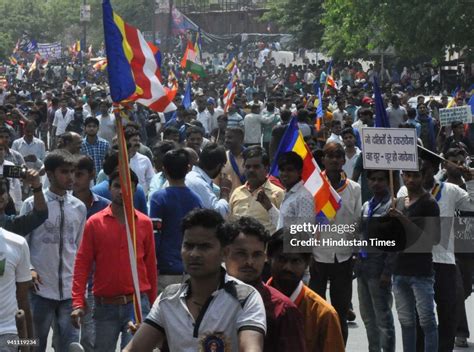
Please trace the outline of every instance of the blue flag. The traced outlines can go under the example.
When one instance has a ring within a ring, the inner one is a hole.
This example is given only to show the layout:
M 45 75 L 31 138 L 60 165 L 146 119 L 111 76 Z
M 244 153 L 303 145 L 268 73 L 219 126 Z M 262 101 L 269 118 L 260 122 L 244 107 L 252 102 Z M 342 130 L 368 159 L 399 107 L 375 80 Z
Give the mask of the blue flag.
M 376 108 L 375 117 L 375 127 L 391 128 L 390 127 L 390 125 L 386 110 L 384 104 L 377 78 L 375 76 L 374 78 L 374 95 Z
M 474 94 L 472 97 L 471 95 L 470 101 L 469 99 L 468 105 L 470 105 L 472 113 L 473 116 L 474 114 Z
M 182 102 L 183 107 L 186 109 L 190 108 L 191 106 L 191 78 L 189 77 L 187 81 L 187 84 L 185 90 L 184 96 Z
M 320 87 L 318 87 L 318 105 L 316 115 L 317 118 L 322 118 L 324 114 L 323 107 L 323 101 Z

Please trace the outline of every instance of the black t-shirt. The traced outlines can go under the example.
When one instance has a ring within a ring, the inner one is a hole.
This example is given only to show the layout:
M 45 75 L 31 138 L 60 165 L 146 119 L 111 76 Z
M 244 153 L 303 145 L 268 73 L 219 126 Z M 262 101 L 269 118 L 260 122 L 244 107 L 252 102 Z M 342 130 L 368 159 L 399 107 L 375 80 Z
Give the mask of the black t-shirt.
M 408 207 L 405 206 L 405 197 L 397 198 L 396 208 L 409 218 L 412 223 L 408 229 L 405 225 L 405 250 L 398 253 L 395 265 L 394 274 L 406 276 L 429 276 L 433 275 L 433 267 L 431 250 L 433 245 L 439 243 L 440 239 L 440 231 L 439 218 L 440 212 L 438 204 L 430 194 L 426 193 L 415 202 Z

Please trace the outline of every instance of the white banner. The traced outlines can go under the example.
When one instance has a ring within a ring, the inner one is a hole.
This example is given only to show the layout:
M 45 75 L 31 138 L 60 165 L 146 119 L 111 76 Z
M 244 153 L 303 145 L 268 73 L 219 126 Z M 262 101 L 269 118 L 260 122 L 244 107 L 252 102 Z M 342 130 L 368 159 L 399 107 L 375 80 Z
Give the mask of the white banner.
M 38 53 L 44 58 L 49 60 L 50 59 L 57 59 L 61 58 L 62 50 L 61 42 L 57 42 L 53 43 L 38 43 Z
M 466 124 L 467 123 L 472 123 L 472 116 L 471 107 L 468 105 L 464 106 L 456 107 L 441 109 L 439 111 L 440 126 L 450 126 L 453 121 L 461 121 Z
M 362 141 L 363 165 L 365 169 L 397 170 L 418 171 L 417 137 L 415 129 L 395 128 L 368 128 L 362 128 Z

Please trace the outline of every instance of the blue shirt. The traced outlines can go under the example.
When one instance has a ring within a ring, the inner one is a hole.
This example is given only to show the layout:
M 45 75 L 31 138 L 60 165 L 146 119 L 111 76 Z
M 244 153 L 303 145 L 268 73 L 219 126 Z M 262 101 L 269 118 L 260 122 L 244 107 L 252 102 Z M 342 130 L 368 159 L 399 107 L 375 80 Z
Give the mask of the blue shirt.
M 94 160 L 95 169 L 97 172 L 101 170 L 103 161 L 106 154 L 110 147 L 109 142 L 102 138 L 97 137 L 95 143 L 91 144 L 87 141 L 87 137 L 85 137 L 82 142 L 81 151 L 82 154 L 90 156 Z
M 109 199 L 103 197 L 92 192 L 92 195 L 93 199 L 91 207 L 87 209 L 87 219 L 91 216 L 106 208 L 111 202 Z
M 147 207 L 145 194 L 143 189 L 141 185 L 137 185 L 137 188 L 135 192 L 133 202 L 134 200 L 134 205 L 135 209 L 143 213 L 144 214 L 148 214 L 148 210 Z M 92 192 L 105 198 L 111 201 L 111 195 L 109 189 L 109 184 L 108 180 L 106 180 L 101 182 L 94 186 L 91 190 Z
M 206 174 L 204 170 L 197 166 L 193 166 L 192 170 L 186 176 L 185 181 L 186 185 L 198 195 L 203 205 L 203 208 L 215 210 L 223 216 L 227 215 L 229 211 L 229 206 L 228 202 L 224 199 L 219 199 L 214 192 L 212 179 Z
M 155 238 L 156 254 L 159 273 L 164 275 L 177 274 L 182 274 L 184 270 L 181 257 L 181 248 L 183 237 L 181 226 L 182 219 L 194 208 L 202 208 L 202 204 L 197 194 L 187 187 L 167 187 L 167 188 L 157 191 L 151 196 L 150 205 L 150 211 L 149 215 L 153 222 L 155 233 Z

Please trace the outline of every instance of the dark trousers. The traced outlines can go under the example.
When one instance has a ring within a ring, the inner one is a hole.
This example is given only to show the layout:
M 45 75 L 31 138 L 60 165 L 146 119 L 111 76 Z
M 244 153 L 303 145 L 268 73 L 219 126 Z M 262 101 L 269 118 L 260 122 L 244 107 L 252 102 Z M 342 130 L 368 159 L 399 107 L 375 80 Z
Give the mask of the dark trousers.
M 457 255 L 456 258 L 457 267 L 458 269 L 457 284 L 458 293 L 457 291 L 458 320 L 456 336 L 460 337 L 469 338 L 470 334 L 467 320 L 465 304 L 465 300 L 471 295 L 472 291 L 472 280 L 474 265 L 474 259 L 467 255 Z
M 330 282 L 330 286 L 329 290 L 330 294 L 330 302 L 335 309 L 339 316 L 344 341 L 346 344 L 348 336 L 347 313 L 350 306 L 352 295 L 352 280 L 353 266 L 352 259 L 339 263 L 324 263 L 316 262 L 313 258 L 310 268 L 310 278 L 309 287 L 319 295 L 325 299 L 328 280 Z
M 434 287 L 436 307 L 438 319 L 438 352 L 451 352 L 454 347 L 454 343 L 458 319 L 457 318 L 456 274 L 456 266 L 451 264 L 444 264 L 434 263 L 435 277 Z M 417 326 L 417 351 L 424 351 L 424 345 L 423 343 L 424 337 L 423 331 L 418 321 Z

